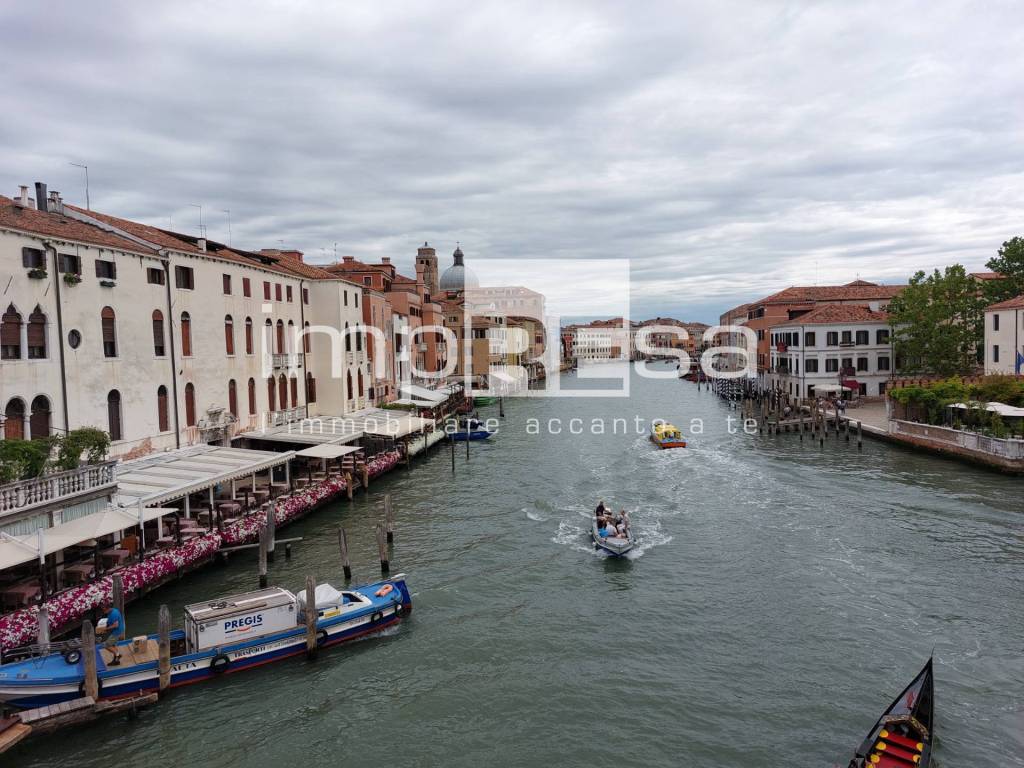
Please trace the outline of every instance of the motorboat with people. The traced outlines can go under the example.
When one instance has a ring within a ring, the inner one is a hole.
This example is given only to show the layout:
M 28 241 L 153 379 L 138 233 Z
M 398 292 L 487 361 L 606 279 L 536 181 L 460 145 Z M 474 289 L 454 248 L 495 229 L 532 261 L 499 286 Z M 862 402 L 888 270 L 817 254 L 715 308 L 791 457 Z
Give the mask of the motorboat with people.
M 338 590 L 326 583 L 315 587 L 315 606 L 307 606 L 305 592 L 296 594 L 282 588 L 272 587 L 185 606 L 183 628 L 170 632 L 170 687 L 176 687 L 204 681 L 306 652 L 306 610 L 316 610 L 316 646 L 328 647 L 385 629 L 408 616 L 413 604 L 403 573 L 393 577 L 353 589 Z M 0 665 L 0 703 L 19 709 L 47 706 L 79 698 L 84 690 L 85 668 L 82 648 L 55 644 L 41 654 Z M 112 647 L 95 647 L 96 665 L 101 701 L 159 690 L 159 635 L 153 634 L 122 640 Z
M 652 421 L 650 438 L 660 449 L 675 448 L 683 448 L 687 447 L 687 442 L 678 428 L 671 424 L 660 420 Z
M 934 734 L 934 699 L 933 662 L 930 657 L 925 666 L 884 712 L 858 749 L 848 768 L 905 768 L 910 767 L 925 768 L 929 765 Z
M 615 557 L 624 555 L 635 547 L 635 541 L 628 512 L 622 510 L 617 515 L 606 509 L 602 500 L 598 506 L 592 519 L 592 526 L 591 535 L 595 548 Z
M 451 423 L 447 432 L 449 439 L 460 442 L 470 440 L 485 440 L 491 437 L 494 433 L 488 430 L 482 420 L 475 416 L 468 416 L 461 419 L 456 423 Z

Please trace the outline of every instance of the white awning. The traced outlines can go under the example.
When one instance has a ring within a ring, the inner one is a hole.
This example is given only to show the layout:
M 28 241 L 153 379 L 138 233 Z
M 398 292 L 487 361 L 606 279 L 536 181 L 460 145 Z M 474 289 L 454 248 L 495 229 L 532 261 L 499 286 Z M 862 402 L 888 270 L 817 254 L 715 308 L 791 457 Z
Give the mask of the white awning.
M 362 449 L 352 446 L 346 446 L 331 444 L 321 444 L 312 446 L 296 452 L 294 456 L 323 459 L 331 459 L 340 457 L 357 452 Z
M 983 409 L 989 412 L 993 412 L 1005 417 L 1013 417 L 1020 418 L 1024 417 L 1024 408 L 1013 407 L 1003 403 L 993 401 L 986 403 L 976 402 L 951 404 L 948 408 L 953 408 L 965 410 L 974 408 L 979 409 Z
M 827 393 L 832 393 L 851 392 L 852 390 L 850 387 L 837 384 L 828 384 L 824 385 L 816 385 L 814 388 L 814 394 Z
M 204 445 L 176 451 L 156 454 L 140 459 L 118 464 L 115 469 L 118 484 L 117 503 L 123 507 L 131 507 L 140 503 L 144 505 L 161 504 L 234 480 L 241 479 L 287 463 L 295 454 L 291 451 L 281 453 Z
M 81 517 L 69 522 L 43 529 L 35 534 L 16 537 L 0 535 L 0 570 L 38 560 L 40 556 L 40 544 L 42 544 L 42 556 L 61 551 L 77 544 L 136 526 L 140 524 L 140 508 L 122 508 L 111 506 L 102 511 Z M 172 508 L 141 507 L 142 523 L 177 511 Z
M 450 394 L 445 392 L 429 389 L 425 387 L 413 384 L 404 384 L 399 388 L 402 393 L 408 395 L 411 400 L 416 401 L 420 401 L 435 406 L 444 402 L 449 398 Z

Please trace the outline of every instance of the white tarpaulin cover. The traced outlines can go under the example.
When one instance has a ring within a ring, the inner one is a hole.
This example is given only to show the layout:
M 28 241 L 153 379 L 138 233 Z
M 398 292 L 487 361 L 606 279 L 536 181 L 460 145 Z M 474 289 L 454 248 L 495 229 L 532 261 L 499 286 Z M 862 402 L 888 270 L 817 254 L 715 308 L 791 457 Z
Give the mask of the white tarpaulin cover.
M 315 608 L 319 610 L 340 605 L 344 602 L 342 593 L 327 583 L 323 583 L 316 586 L 314 595 L 315 599 Z M 305 608 L 305 600 L 306 596 L 304 590 L 301 590 L 296 594 L 301 608 Z

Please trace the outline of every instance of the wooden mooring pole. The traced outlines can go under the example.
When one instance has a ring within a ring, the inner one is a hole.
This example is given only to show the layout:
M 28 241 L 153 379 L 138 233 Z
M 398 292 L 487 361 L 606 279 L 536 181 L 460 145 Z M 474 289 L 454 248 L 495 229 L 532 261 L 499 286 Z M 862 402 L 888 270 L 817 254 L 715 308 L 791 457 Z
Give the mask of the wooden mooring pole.
M 262 589 L 267 587 L 268 541 L 269 536 L 267 528 L 265 528 L 260 531 L 259 546 L 258 568 L 259 586 Z
M 350 564 L 347 541 L 347 535 L 344 527 L 339 527 L 338 535 L 339 549 L 343 567 L 344 576 L 346 581 L 350 581 L 352 577 L 352 572 Z
M 381 570 L 382 574 L 388 574 L 390 567 L 386 546 L 384 526 L 379 522 L 375 528 Z
M 166 604 L 160 606 L 158 616 L 158 661 L 159 691 L 163 691 L 170 686 L 170 643 L 171 621 L 170 612 Z
M 267 539 L 266 550 L 268 563 L 274 562 L 275 543 L 276 535 L 276 505 L 270 504 L 267 510 L 267 518 L 266 523 Z
M 84 666 L 84 673 L 83 694 L 94 700 L 98 699 L 99 689 L 97 670 L 95 631 L 91 620 L 86 619 L 82 625 L 81 649 Z
M 37 616 L 38 624 L 38 629 L 37 640 L 43 656 L 48 655 L 50 642 L 50 627 L 48 609 L 45 604 L 39 608 Z
M 121 574 L 115 573 L 112 577 L 112 605 L 121 613 L 123 623 L 125 620 L 124 597 L 123 580 Z
M 316 658 L 317 654 L 317 612 L 315 596 L 315 578 L 311 575 L 307 575 L 305 586 L 305 616 L 306 638 L 306 654 L 308 659 L 312 660 Z
M 349 501 L 353 501 L 354 494 L 353 483 L 353 477 L 352 472 L 346 471 L 344 476 L 346 485 L 346 494 Z
M 451 470 L 454 475 L 456 467 L 455 458 L 455 442 L 452 438 L 450 433 L 448 437 L 450 443 L 451 451 Z
M 862 421 L 858 420 L 857 423 L 857 444 L 858 450 L 862 450 Z
M 392 544 L 394 540 L 394 514 L 391 493 L 385 495 L 384 500 L 385 521 L 386 533 L 386 540 L 388 544 Z

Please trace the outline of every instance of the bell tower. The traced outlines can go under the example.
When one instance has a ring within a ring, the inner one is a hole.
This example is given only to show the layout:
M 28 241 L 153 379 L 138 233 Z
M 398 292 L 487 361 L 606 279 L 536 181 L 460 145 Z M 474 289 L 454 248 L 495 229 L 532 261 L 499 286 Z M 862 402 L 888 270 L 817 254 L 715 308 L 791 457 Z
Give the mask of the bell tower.
M 435 249 L 425 242 L 423 246 L 418 248 L 416 260 L 417 274 L 422 273 L 422 279 L 427 293 L 433 298 L 439 297 L 439 282 L 438 263 Z

